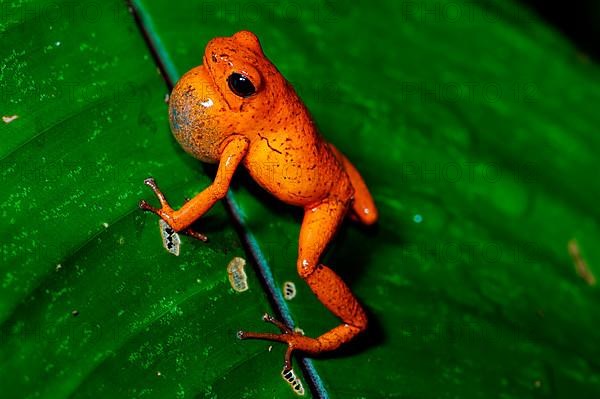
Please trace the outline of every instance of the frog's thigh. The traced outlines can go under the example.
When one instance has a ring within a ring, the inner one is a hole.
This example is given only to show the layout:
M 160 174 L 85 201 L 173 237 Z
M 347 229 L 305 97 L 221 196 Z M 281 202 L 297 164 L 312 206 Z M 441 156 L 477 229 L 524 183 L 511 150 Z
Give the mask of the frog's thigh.
M 338 229 L 349 207 L 349 200 L 345 201 L 333 198 L 327 200 L 315 207 L 305 209 L 304 218 L 302 223 L 300 232 L 297 265 L 300 276 L 304 278 L 313 272 L 319 261 L 320 257 Z
M 354 166 L 332 143 L 327 143 L 343 167 L 350 180 L 351 184 L 354 189 L 354 201 L 352 205 L 353 216 L 360 222 L 367 225 L 372 225 L 378 220 L 378 213 L 371 195 L 366 184 L 358 171 Z

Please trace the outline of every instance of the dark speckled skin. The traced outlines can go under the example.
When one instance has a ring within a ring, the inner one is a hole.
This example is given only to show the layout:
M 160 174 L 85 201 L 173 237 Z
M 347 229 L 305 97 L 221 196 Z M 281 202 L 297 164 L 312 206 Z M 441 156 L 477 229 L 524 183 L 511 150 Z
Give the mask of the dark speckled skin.
M 344 282 L 328 267 L 319 263 L 320 257 L 345 216 L 351 209 L 351 216 L 365 224 L 373 224 L 377 219 L 377 211 L 367 188 L 359 173 L 337 149 L 321 138 L 307 109 L 293 88 L 265 56 L 257 38 L 252 32 L 242 31 L 230 37 L 222 37 L 211 40 L 206 47 L 202 65 L 192 69 L 179 80 L 172 92 L 169 104 L 171 128 L 176 139 L 188 153 L 205 162 L 220 163 L 217 175 L 213 184 L 176 211 L 172 210 L 156 186 L 151 184 L 161 201 L 162 209 L 156 210 L 145 204 L 144 208 L 156 212 L 177 231 L 185 229 L 226 193 L 235 170 L 240 164 L 247 168 L 250 174 L 257 183 L 280 200 L 306 209 L 299 240 L 298 272 L 325 306 L 342 320 L 342 324 L 316 338 L 306 337 L 292 331 L 271 318 L 266 319 L 281 328 L 282 334 L 269 334 L 240 332 L 240 338 L 266 339 L 288 343 L 285 368 L 291 367 L 290 356 L 294 349 L 313 354 L 333 350 L 354 337 L 367 327 L 367 318 L 361 306 Z M 251 81 L 256 90 L 250 97 L 243 97 L 233 92 L 228 85 L 228 77 L 234 73 L 241 74 Z

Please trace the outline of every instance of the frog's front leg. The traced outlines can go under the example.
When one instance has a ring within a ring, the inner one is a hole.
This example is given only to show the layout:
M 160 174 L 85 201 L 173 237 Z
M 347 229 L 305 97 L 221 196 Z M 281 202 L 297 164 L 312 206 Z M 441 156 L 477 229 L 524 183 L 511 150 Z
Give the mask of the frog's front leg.
M 139 207 L 144 210 L 152 212 L 160 216 L 164 219 L 161 215 L 166 214 L 168 209 L 173 212 L 166 199 L 166 198 L 162 192 L 158 187 L 155 181 L 152 177 L 150 177 L 144 180 L 144 184 L 148 185 L 151 188 L 158 198 L 161 205 L 161 209 L 155 208 L 149 204 L 144 200 L 139 201 Z M 204 242 L 208 242 L 208 237 L 205 235 L 192 229 L 190 226 L 179 231 L 180 232 Z M 186 198 L 186 202 L 190 201 Z
M 246 154 L 248 150 L 249 144 L 248 140 L 242 136 L 232 136 L 231 140 L 224 147 L 215 179 L 211 185 L 186 203 L 178 210 L 173 210 L 153 179 L 146 179 L 144 182 L 153 189 L 161 205 L 160 209 L 155 208 L 150 205 L 144 200 L 140 201 L 139 205 L 141 209 L 155 213 L 171 226 L 176 231 L 181 231 L 189 233 L 196 234 L 188 229 L 192 223 L 207 212 L 215 203 L 226 195 L 232 178 L 235 171 Z
M 361 332 L 365 330 L 367 325 L 367 317 L 362 307 L 349 288 L 334 271 L 319 262 L 320 257 L 339 226 L 348 209 L 349 202 L 344 195 L 340 198 L 333 197 L 314 207 L 305 209 L 304 219 L 302 223 L 299 242 L 299 254 L 297 262 L 298 273 L 304 279 L 320 301 L 334 314 L 341 319 L 343 323 L 316 338 L 308 337 L 294 331 L 269 316 L 265 316 L 263 320 L 274 324 L 281 330 L 281 334 L 246 332 L 241 331 L 237 334 L 240 339 L 261 339 L 286 343 L 288 347 L 285 355 L 284 368 L 285 372 L 291 368 L 291 351 L 298 350 L 313 355 L 334 350 L 352 339 Z

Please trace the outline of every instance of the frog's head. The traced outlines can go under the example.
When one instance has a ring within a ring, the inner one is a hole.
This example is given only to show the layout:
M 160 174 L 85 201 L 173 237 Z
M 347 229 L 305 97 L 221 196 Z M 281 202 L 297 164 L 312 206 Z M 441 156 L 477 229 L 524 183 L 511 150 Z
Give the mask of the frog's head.
M 217 162 L 220 156 L 222 143 L 232 134 L 239 134 L 250 136 L 261 129 L 261 125 L 270 120 L 281 101 L 291 87 L 264 54 L 258 39 L 254 34 L 248 31 L 241 31 L 230 37 L 221 37 L 213 39 L 207 44 L 202 65 L 190 70 L 178 81 L 170 97 L 170 120 L 173 133 L 185 150 L 200 160 L 207 162 Z

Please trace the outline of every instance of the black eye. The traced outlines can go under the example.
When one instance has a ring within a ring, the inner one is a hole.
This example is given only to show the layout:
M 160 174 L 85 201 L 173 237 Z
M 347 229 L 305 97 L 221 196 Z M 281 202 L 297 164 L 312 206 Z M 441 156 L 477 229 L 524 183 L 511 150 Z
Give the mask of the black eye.
M 245 98 L 249 97 L 254 94 L 256 90 L 249 78 L 241 74 L 237 73 L 232 73 L 227 79 L 229 87 L 232 92 L 238 96 Z

